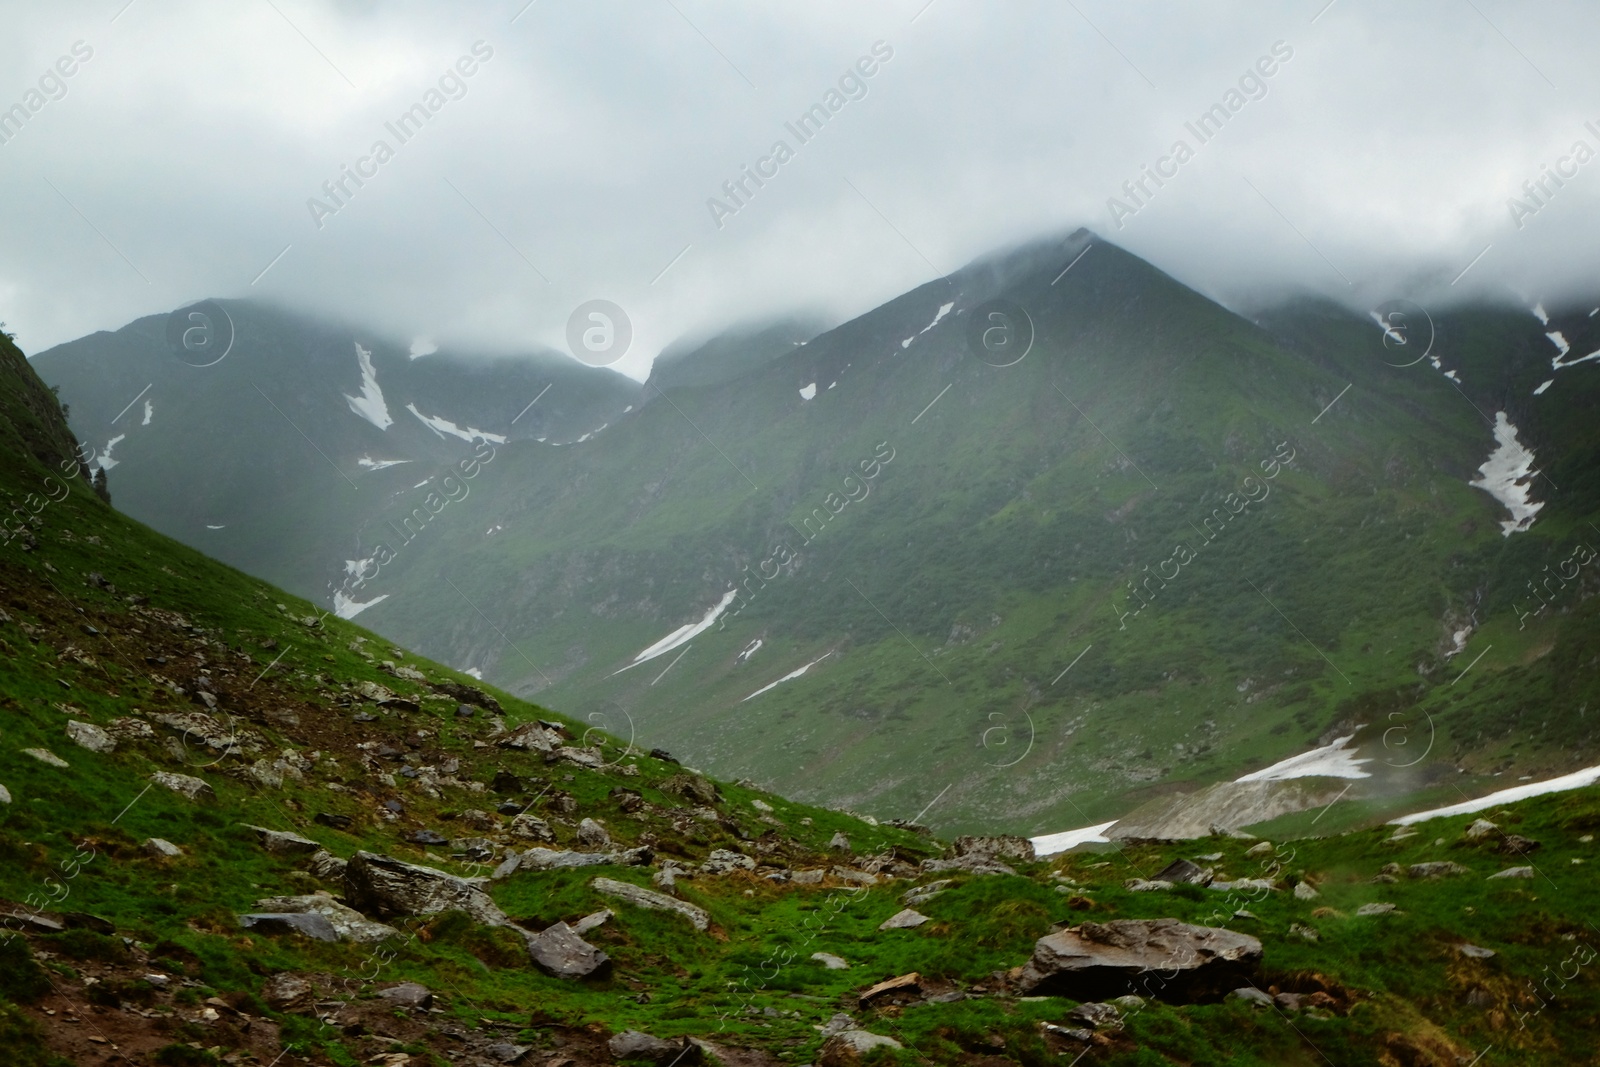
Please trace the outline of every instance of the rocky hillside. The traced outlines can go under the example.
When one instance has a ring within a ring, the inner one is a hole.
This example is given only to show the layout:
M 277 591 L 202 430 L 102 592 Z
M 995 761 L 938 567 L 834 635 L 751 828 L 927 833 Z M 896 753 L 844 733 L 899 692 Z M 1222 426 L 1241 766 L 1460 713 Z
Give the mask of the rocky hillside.
M 1600 800 L 1593 788 L 1473 815 L 1289 843 L 1228 834 L 1179 844 L 1135 840 L 1041 860 L 1020 837 L 961 838 L 947 844 L 908 824 L 882 824 L 715 779 L 629 743 L 625 722 L 567 717 L 481 685 L 160 536 L 110 509 L 83 483 L 60 412 L 18 352 L 3 350 L 0 491 L 9 517 L 0 557 L 0 1008 L 0 1046 L 17 1066 L 214 1064 L 576 1067 L 595 1063 L 1458 1064 L 1584 1062 L 1596 1028 L 1594 843 Z

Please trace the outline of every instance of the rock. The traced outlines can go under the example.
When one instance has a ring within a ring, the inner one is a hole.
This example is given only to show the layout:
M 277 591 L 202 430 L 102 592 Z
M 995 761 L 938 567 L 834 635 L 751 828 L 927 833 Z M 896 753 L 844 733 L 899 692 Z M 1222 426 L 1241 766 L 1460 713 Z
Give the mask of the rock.
M 147 854 L 157 858 L 175 858 L 183 855 L 182 849 L 169 841 L 158 838 L 149 838 L 143 843 L 142 848 Z
M 313 987 L 311 982 L 303 976 L 291 973 L 279 973 L 269 977 L 263 984 L 261 995 L 267 1005 L 278 1011 L 290 1011 L 307 1006 L 313 994 Z
M 1181 858 L 1174 861 L 1165 868 L 1154 875 L 1152 881 L 1160 881 L 1172 884 L 1195 884 L 1206 885 L 1212 881 L 1212 873 L 1187 860 Z
M 1086 1001 L 1110 994 L 1130 992 L 1142 981 L 1144 994 L 1170 999 L 1205 997 L 1235 988 L 1251 977 L 1263 953 L 1258 939 L 1222 928 L 1193 925 L 1166 918 L 1149 920 L 1118 920 L 1103 924 L 1089 923 L 1051 933 L 1038 940 L 1032 959 L 1022 968 L 1018 984 L 1023 993 L 1058 995 Z M 1149 973 L 1163 971 L 1159 978 Z
M 210 784 L 200 778 L 163 771 L 150 774 L 149 780 L 195 802 L 214 802 L 218 798 Z
M 773 806 L 758 797 L 751 800 L 751 805 L 754 809 L 763 813 L 769 814 L 774 811 Z
M 1173 888 L 1173 883 L 1159 880 L 1147 880 L 1139 878 L 1131 878 L 1124 883 L 1124 887 L 1130 891 L 1137 892 L 1165 891 Z
M 1542 847 L 1540 842 L 1518 835 L 1513 834 L 1506 836 L 1496 843 L 1496 851 L 1520 854 L 1527 854 L 1537 850 Z
M 348 863 L 345 872 L 345 898 L 359 910 L 382 918 L 431 914 L 451 910 L 463 910 L 476 921 L 492 926 L 506 925 L 508 921 L 482 887 L 485 879 L 463 879 L 435 869 L 359 850 Z
M 823 952 L 816 952 L 811 955 L 810 959 L 820 962 L 826 969 L 833 970 L 849 969 L 849 963 L 839 956 Z
M 803 870 L 791 872 L 790 882 L 799 885 L 820 885 L 825 877 L 826 871 L 818 870 Z
M 1274 1005 L 1285 1012 L 1293 1012 L 1301 1009 L 1301 995 L 1290 992 L 1280 992 L 1273 999 Z
M 1464 956 L 1476 959 L 1484 959 L 1493 958 L 1497 953 L 1493 950 L 1467 943 L 1457 945 L 1458 951 Z
M 459 718 L 465 719 L 474 717 L 476 710 L 472 705 L 461 704 L 457 706 L 455 714 Z
M 608 908 L 585 916 L 570 926 L 574 933 L 581 936 L 609 921 L 615 915 Z
M 710 916 L 705 910 L 695 905 L 634 885 L 605 878 L 596 878 L 589 884 L 598 892 L 645 909 L 671 911 L 685 916 L 697 930 L 704 932 L 710 926 Z
M 339 939 L 338 933 L 326 917 L 316 912 L 298 912 L 294 913 L 259 913 L 240 915 L 240 921 L 243 928 L 267 934 L 278 934 L 297 933 L 318 940 L 333 942 Z
M 70 764 L 47 749 L 41 748 L 24 748 L 23 753 L 37 760 L 50 766 L 62 769 L 68 768 Z
M 555 840 L 553 829 L 546 821 L 536 816 L 528 814 L 518 814 L 513 818 L 509 828 L 512 836 L 525 839 L 537 840 L 550 842 Z
M 109 753 L 115 750 L 117 742 L 107 731 L 98 726 L 85 722 L 70 720 L 66 725 L 66 733 L 69 739 L 81 747 L 97 753 Z
M 930 921 L 928 917 L 919 913 L 912 909 L 906 908 L 887 919 L 877 928 L 881 931 L 896 929 L 914 928 Z
M 1316 929 L 1297 923 L 1293 923 L 1290 927 L 1289 931 L 1292 936 L 1295 936 L 1309 942 L 1318 942 L 1320 939 L 1320 934 Z
M 675 889 L 675 883 L 678 878 L 692 877 L 694 872 L 681 867 L 675 860 L 667 859 L 659 870 L 652 875 L 652 883 L 656 886 L 670 890 Z
M 1495 833 L 1498 829 L 1497 824 L 1488 820 L 1479 818 L 1466 828 L 1463 835 L 1465 839 L 1472 841 L 1480 840 Z
M 987 860 L 1008 859 L 1026 862 L 1033 861 L 1036 857 L 1034 846 L 1027 838 L 1014 835 L 992 836 L 962 836 L 955 839 L 946 858 L 980 857 Z
M 1268 891 L 1276 888 L 1273 882 L 1268 879 L 1246 879 L 1234 881 L 1212 881 L 1207 888 L 1220 891 Z
M 1066 1013 L 1068 1020 L 1082 1023 L 1093 1029 L 1121 1028 L 1122 1022 L 1122 1013 L 1118 1008 L 1108 1003 L 1090 1001 L 1079 1004 Z
M 876 885 L 879 880 L 877 875 L 847 867 L 839 866 L 834 866 L 827 872 L 832 876 L 841 880 L 862 885 Z
M 429 1008 L 433 1001 L 433 995 L 427 987 L 414 982 L 404 982 L 377 991 L 377 996 L 389 1001 L 399 1007 L 415 1010 Z
M 342 940 L 360 943 L 373 943 L 400 936 L 396 928 L 369 920 L 359 912 L 340 903 L 326 892 L 302 896 L 283 896 L 263 898 L 256 901 L 256 906 L 264 912 L 281 914 L 298 913 L 315 913 L 324 917 Z
M 535 965 L 553 977 L 571 979 L 585 978 L 603 970 L 609 965 L 609 957 L 601 950 L 585 941 L 564 922 L 558 922 L 537 935 L 530 935 L 527 942 L 531 959 Z
M 551 753 L 563 744 L 559 734 L 549 730 L 537 722 L 531 722 L 520 726 L 494 743 L 499 747 L 525 751 L 536 751 L 542 753 Z
M 350 816 L 339 814 L 332 814 L 324 812 L 319 812 L 313 816 L 313 821 L 320 825 L 343 831 L 348 829 L 353 825 L 353 820 Z
M 1428 878 L 1438 878 L 1446 876 L 1470 873 L 1469 868 L 1457 863 L 1449 861 L 1433 861 L 1410 865 L 1407 869 L 1407 874 L 1413 879 Z
M 903 1049 L 902 1045 L 892 1038 L 862 1030 L 845 1030 L 833 1034 L 823 1045 L 818 1060 L 819 1067 L 854 1067 L 863 1055 L 876 1049 Z
M 578 840 L 580 844 L 593 849 L 602 849 L 611 847 L 611 837 L 604 827 L 592 818 L 585 818 L 580 821 L 577 832 Z
M 1270 1007 L 1274 1005 L 1274 997 L 1254 987 L 1240 987 L 1229 992 L 1226 999 L 1234 999 L 1243 1001 L 1254 1006 L 1265 1006 Z
M 715 785 L 701 775 L 689 773 L 683 773 L 669 777 L 661 782 L 659 788 L 665 792 L 673 793 L 707 806 L 715 805 L 721 798 Z
M 324 881 L 343 881 L 345 871 L 347 864 L 345 860 L 325 850 L 320 850 L 311 856 L 306 869 L 314 876 Z
M 497 700 L 479 688 L 452 680 L 446 679 L 432 684 L 434 691 L 450 697 L 460 702 L 472 704 L 496 714 L 502 713 L 502 709 Z
M 107 726 L 107 732 L 113 737 L 119 740 L 134 740 L 149 739 L 154 737 L 154 731 L 148 722 L 141 718 L 133 717 L 119 717 L 110 721 Z
M 509 1064 L 521 1063 L 532 1050 L 532 1046 L 524 1046 L 501 1042 L 485 1046 L 482 1050 L 484 1054 L 500 1063 Z
M 150 715 L 154 721 L 179 735 L 185 744 L 195 743 L 205 747 L 225 751 L 236 748 L 242 739 L 239 731 L 224 724 L 212 716 L 197 710 L 172 713 L 158 713 Z
M 664 762 L 675 764 L 679 764 L 679 761 L 670 755 L 666 750 L 659 748 L 653 748 L 649 754 L 651 758 Z
M 497 848 L 494 842 L 486 837 L 451 839 L 449 845 L 452 857 L 475 863 L 486 862 L 493 858 Z
M 922 987 L 919 972 L 910 973 L 880 982 L 870 987 L 859 995 L 858 1000 L 861 1007 L 866 1008 L 874 1001 L 892 994 L 905 994 L 920 995 Z
M 932 899 L 945 890 L 951 883 L 951 879 L 941 879 L 910 890 L 901 896 L 900 901 L 908 907 L 913 907 Z
M 446 845 L 450 840 L 442 834 L 431 829 L 421 829 L 410 834 L 407 839 L 413 843 L 428 846 Z
M 601 865 L 636 866 L 648 864 L 654 856 L 650 848 L 642 847 L 619 851 L 597 852 L 561 851 L 537 847 L 526 850 L 521 855 L 518 869 L 537 870 L 547 870 Z
M 724 849 L 717 849 L 712 851 L 700 869 L 701 873 L 709 875 L 721 875 L 733 870 L 755 870 L 756 860 L 735 851 Z
M 836 831 L 830 840 L 828 846 L 831 850 L 846 853 L 850 853 L 852 850 L 850 839 L 841 831 Z
M 1245 856 L 1249 857 L 1262 855 L 1274 852 L 1274 847 L 1271 842 L 1266 841 L 1262 841 L 1245 851 Z
M 254 832 L 261 846 L 269 853 L 286 855 L 309 854 L 322 851 L 322 847 L 318 842 L 290 832 L 278 831 L 259 826 L 244 824 L 246 828 Z
M 638 1031 L 628 1030 L 614 1036 L 609 1040 L 607 1048 L 616 1060 L 632 1059 L 645 1060 L 664 1065 L 698 1063 L 702 1061 L 703 1051 L 687 1037 L 676 1042 L 669 1042 Z
M 1385 902 L 1375 902 L 1360 906 L 1354 914 L 1359 917 L 1364 917 L 1380 915 L 1391 913 L 1397 909 L 1397 905 Z
M 12 803 L 12 797 L 9 791 L 4 785 L 0 785 L 0 803 L 7 804 Z
M 1317 899 L 1319 895 L 1318 891 L 1309 882 L 1301 881 L 1296 883 L 1294 890 L 1294 895 L 1296 899 L 1306 901 Z
M 921 865 L 923 870 L 932 873 L 951 871 L 964 871 L 977 874 L 997 874 L 1016 875 L 1016 870 L 999 861 L 980 854 L 970 854 L 950 859 L 932 859 L 924 860 Z
M 1488 876 L 1489 879 L 1531 878 L 1535 877 L 1535 869 L 1531 866 L 1514 866 Z

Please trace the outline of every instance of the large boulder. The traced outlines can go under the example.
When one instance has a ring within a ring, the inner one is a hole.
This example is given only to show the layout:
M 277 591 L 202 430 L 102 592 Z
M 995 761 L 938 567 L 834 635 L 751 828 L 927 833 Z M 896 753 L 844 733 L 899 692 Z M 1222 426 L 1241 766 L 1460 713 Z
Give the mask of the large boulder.
M 97 753 L 109 753 L 115 750 L 117 742 L 107 731 L 96 725 L 71 719 L 66 725 L 66 733 L 69 738 L 81 747 Z
M 359 850 L 347 863 L 344 874 L 346 901 L 363 912 L 383 918 L 431 914 L 452 910 L 464 911 L 476 921 L 493 926 L 508 925 L 508 919 L 493 902 L 483 887 L 484 880 L 461 878 L 439 870 Z
M 321 845 L 315 841 L 291 832 L 274 830 L 269 828 L 250 824 L 242 824 L 255 835 L 260 845 L 269 853 L 284 855 L 311 854 L 321 851 Z
M 541 933 L 528 936 L 528 947 L 533 963 L 550 975 L 560 978 L 583 978 L 604 970 L 609 964 L 609 957 L 595 946 L 587 942 L 565 922 L 558 922 Z
M 201 802 L 214 802 L 218 798 L 211 785 L 203 779 L 170 772 L 158 771 L 149 776 L 150 781 L 194 801 Z
M 300 913 L 315 913 L 325 917 L 342 940 L 360 943 L 373 943 L 400 936 L 396 928 L 369 920 L 359 912 L 340 903 L 326 892 L 302 896 L 283 896 L 263 898 L 256 901 L 256 906 L 264 912 L 281 914 Z
M 616 1060 L 645 1060 L 664 1065 L 700 1063 L 704 1057 L 700 1047 L 687 1038 L 670 1042 L 639 1031 L 629 1030 L 613 1036 L 608 1043 L 608 1050 Z
M 1058 995 L 1081 1001 L 1099 1001 L 1131 992 L 1177 1002 L 1216 998 L 1248 982 L 1263 954 L 1258 939 L 1221 928 L 1191 925 L 1171 918 L 1087 923 L 1046 935 L 1036 943 L 1034 955 L 1017 976 L 1017 984 L 1023 993 Z
M 262 933 L 273 934 L 300 934 L 314 939 L 333 942 L 339 939 L 338 933 L 326 917 L 316 912 L 298 912 L 294 913 L 257 913 L 240 915 L 241 927 Z

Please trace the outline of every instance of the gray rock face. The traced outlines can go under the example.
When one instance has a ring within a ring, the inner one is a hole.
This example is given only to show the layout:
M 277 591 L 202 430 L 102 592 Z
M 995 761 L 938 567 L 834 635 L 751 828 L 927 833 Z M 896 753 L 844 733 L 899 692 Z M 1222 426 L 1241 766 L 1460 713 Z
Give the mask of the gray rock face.
M 756 865 L 754 859 L 737 852 L 725 849 L 717 849 L 712 851 L 700 869 L 702 873 L 709 875 L 721 875 L 733 870 L 754 870 Z
M 1036 857 L 1034 846 L 1027 838 L 1014 835 L 957 837 L 951 846 L 948 858 L 975 856 L 993 860 L 998 859 L 1008 859 L 1031 863 Z
M 23 748 L 23 753 L 47 765 L 60 769 L 68 768 L 70 764 L 49 750 L 42 748 Z
M 315 841 L 291 832 L 277 831 L 264 827 L 246 824 L 246 828 L 254 832 L 260 844 L 269 853 L 284 855 L 309 854 L 321 851 L 321 845 Z
M 939 858 L 924 860 L 921 865 L 923 870 L 932 873 L 952 871 L 962 871 L 978 874 L 998 874 L 1015 875 L 1016 871 L 1011 867 L 993 858 L 979 854 L 969 854 L 949 859 Z
M 339 940 L 339 935 L 327 918 L 317 912 L 298 912 L 294 913 L 256 913 L 241 915 L 240 922 L 245 929 L 268 934 L 298 933 L 318 940 L 333 942 Z
M 1246 983 L 1262 957 L 1262 945 L 1256 938 L 1221 928 L 1190 925 L 1171 918 L 1087 923 L 1040 937 L 1031 960 L 1024 967 L 1018 983 L 1024 993 L 1060 995 L 1085 1002 L 1131 992 L 1175 1002 L 1213 997 Z
M 1479 840 L 1494 834 L 1498 829 L 1498 825 L 1486 819 L 1478 818 L 1463 831 L 1465 839 L 1474 841 Z
M 1234 989 L 1228 993 L 1227 999 L 1237 999 L 1253 1005 L 1264 1006 L 1271 1006 L 1275 1003 L 1272 996 L 1256 988 L 1247 986 Z
M 143 844 L 143 849 L 149 855 L 161 858 L 175 858 L 182 855 L 182 849 L 169 841 L 158 838 L 149 838 Z
M 608 1048 L 614 1059 L 644 1059 L 660 1064 L 688 1064 L 701 1062 L 703 1058 L 702 1049 L 687 1038 L 674 1042 L 670 1042 L 639 1031 L 628 1030 L 613 1036 L 608 1043 Z
M 1415 864 L 1407 868 L 1408 875 L 1412 878 L 1437 878 L 1470 873 L 1470 869 L 1460 864 L 1449 861 L 1434 861 Z
M 839 1031 L 827 1039 L 820 1053 L 818 1062 L 821 1067 L 853 1067 L 863 1055 L 876 1049 L 901 1049 L 905 1047 L 893 1038 L 857 1029 Z
M 109 753 L 115 750 L 117 741 L 101 727 L 89 723 L 73 720 L 66 723 L 66 733 L 69 739 L 81 747 L 97 753 Z
M 554 841 L 554 833 L 550 825 L 544 820 L 536 816 L 524 813 L 514 817 L 510 825 L 510 831 L 513 836 L 525 839 L 545 841 Z
M 400 935 L 395 928 L 369 920 L 359 912 L 336 901 L 328 894 L 320 893 L 303 896 L 283 896 L 263 898 L 256 901 L 256 906 L 267 913 L 317 913 L 327 919 L 341 939 L 359 943 L 372 943 Z
M 545 870 L 603 865 L 628 866 L 647 865 L 651 860 L 654 853 L 647 847 L 617 851 L 586 852 L 570 851 L 560 851 L 536 847 L 522 853 L 515 869 L 528 870 Z
M 1152 877 L 1152 881 L 1162 881 L 1172 884 L 1208 884 L 1212 881 L 1211 872 L 1185 859 L 1177 859 Z
M 900 897 L 900 902 L 909 907 L 914 907 L 937 896 L 947 888 L 952 882 L 948 879 L 941 879 L 909 890 Z
M 1122 1012 L 1114 1004 L 1090 1001 L 1078 1005 L 1067 1012 L 1067 1020 L 1080 1023 L 1092 1029 L 1121 1028 Z
M 155 772 L 148 779 L 154 783 L 196 802 L 213 802 L 217 799 L 215 792 L 209 783 L 200 778 L 168 772 Z
M 558 922 L 541 933 L 529 936 L 528 945 L 530 956 L 534 964 L 553 977 L 572 979 L 584 978 L 597 973 L 609 965 L 609 957 L 601 950 L 585 941 L 564 922 Z
M 1387 914 L 1397 910 L 1397 905 L 1386 902 L 1375 902 L 1362 905 L 1356 910 L 1355 915 L 1359 917 L 1366 917 Z
M 397 1006 L 415 1010 L 429 1008 L 433 1001 L 433 994 L 423 985 L 412 982 L 404 982 L 378 991 L 377 996 L 393 1003 Z
M 7 804 L 12 803 L 12 797 L 9 791 L 4 785 L 0 785 L 0 803 Z
M 839 956 L 824 952 L 816 952 L 811 955 L 810 959 L 820 962 L 826 969 L 835 970 L 849 969 L 849 963 Z
M 1489 879 L 1532 878 L 1536 875 L 1533 866 L 1517 866 L 1508 868 L 1488 876 Z
M 608 831 L 596 820 L 586 817 L 580 821 L 577 831 L 578 842 L 587 848 L 594 849 L 606 849 L 611 847 L 612 842 Z
M 573 932 L 581 936 L 602 925 L 614 917 L 614 913 L 608 909 L 604 909 L 585 916 L 570 926 Z
M 449 910 L 462 910 L 477 921 L 492 926 L 508 925 L 508 920 L 483 889 L 481 879 L 465 879 L 431 868 L 407 863 L 391 857 L 360 851 L 349 860 L 345 872 L 345 897 L 357 910 L 383 918 L 431 914 Z
M 711 918 L 705 910 L 697 906 L 651 890 L 606 878 L 595 878 L 590 886 L 601 893 L 643 908 L 668 911 L 683 915 L 700 931 L 708 930 Z
M 908 908 L 895 914 L 881 924 L 878 929 L 882 931 L 897 929 L 915 928 L 929 921 L 928 917 Z

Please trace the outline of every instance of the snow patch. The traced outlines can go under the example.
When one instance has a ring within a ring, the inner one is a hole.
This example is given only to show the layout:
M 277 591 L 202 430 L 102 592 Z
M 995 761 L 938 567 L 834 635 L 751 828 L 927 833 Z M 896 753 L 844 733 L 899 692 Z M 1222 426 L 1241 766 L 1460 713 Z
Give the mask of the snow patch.
M 619 674 L 681 646 L 711 627 L 738 594 L 738 588 L 729 590 L 718 603 L 698 622 L 686 624 L 636 655 L 633 661 L 613 674 Z
M 493 536 L 499 532 L 503 531 L 506 528 L 500 524 L 496 524 L 487 530 L 485 536 Z
M 108 471 L 118 465 L 120 461 L 115 460 L 112 456 L 112 452 L 115 446 L 126 439 L 126 434 L 121 434 L 109 440 L 103 452 L 96 456 L 96 464 L 101 470 Z
M 1509 420 L 1503 410 L 1496 414 L 1495 434 L 1496 448 L 1479 468 L 1480 479 L 1469 481 L 1469 486 L 1483 489 L 1506 507 L 1512 517 L 1501 522 L 1503 537 L 1529 529 L 1544 503 L 1530 501 L 1534 454 L 1517 440 L 1517 429 Z
M 372 353 L 356 342 L 355 347 L 362 374 L 362 386 L 359 396 L 343 395 L 353 412 L 371 423 L 381 430 L 385 430 L 394 423 L 377 381 L 372 359 Z
M 1554 379 L 1551 379 L 1544 382 L 1533 391 L 1533 395 L 1542 395 L 1553 383 Z
M 364 455 L 358 459 L 358 466 L 364 469 L 373 471 L 386 469 L 393 466 L 413 462 L 409 460 L 380 460 Z
M 1119 820 L 1113 820 L 1097 825 L 1035 837 L 1029 839 L 1034 846 L 1036 857 L 1041 859 L 1067 851 L 1081 844 L 1092 843 L 1109 843 L 1109 839 L 1103 835 Z
M 462 672 L 462 673 L 481 681 L 483 678 L 482 670 L 478 668 L 468 668 Z
M 418 336 L 412 340 L 409 350 L 409 358 L 413 360 L 433 354 L 439 350 L 437 344 L 428 338 Z
M 418 410 L 414 403 L 407 403 L 407 410 L 442 439 L 448 436 L 453 436 L 468 442 L 480 440 L 503 445 L 509 441 L 507 437 L 468 427 L 464 428 L 449 420 L 442 417 L 425 415 Z
M 1600 781 L 1600 765 L 1577 771 L 1561 777 L 1498 791 L 1476 799 L 1445 807 L 1408 815 L 1390 821 L 1390 825 L 1407 825 L 1436 818 L 1472 813 L 1533 797 L 1590 786 Z
M 808 401 L 816 396 L 817 392 L 817 384 L 814 382 L 800 389 L 799 393 L 803 399 Z
M 225 524 L 223 525 L 213 525 L 207 524 L 205 529 L 212 530 L 220 530 L 226 528 Z
M 149 400 L 144 401 L 143 418 L 140 426 L 146 426 L 150 425 L 153 417 L 153 402 Z
M 780 678 L 743 698 L 743 702 L 765 693 L 785 682 L 801 677 L 813 666 L 832 655 L 832 651 Z
M 1549 320 L 1548 315 L 1541 301 L 1534 306 L 1532 312 L 1540 321 L 1544 325 L 1549 325 Z
M 758 638 L 754 640 L 743 650 L 739 653 L 736 659 L 736 663 L 742 663 L 747 661 L 757 651 L 763 646 L 763 640 Z
M 1552 332 L 1547 332 L 1545 336 L 1553 343 L 1558 350 L 1558 355 L 1555 361 L 1558 365 L 1562 357 L 1563 357 L 1570 351 L 1570 346 L 1564 337 L 1561 331 L 1554 331 Z
M 334 595 L 334 603 L 335 613 L 339 618 L 347 620 L 354 618 L 362 612 L 389 598 L 391 594 L 382 594 L 367 602 L 358 602 L 348 596 L 342 589 L 336 591 Z
M 1372 776 L 1360 768 L 1361 764 L 1371 762 L 1371 758 L 1356 758 L 1354 752 L 1344 747 L 1356 736 L 1352 734 L 1337 739 L 1330 744 L 1298 755 L 1236 779 L 1236 783 L 1268 781 L 1282 781 L 1307 777 L 1333 777 L 1351 779 L 1367 778 Z
M 954 307 L 954 302 L 949 302 L 941 305 L 932 321 L 919 332 L 919 336 L 928 332 L 936 326 Z

